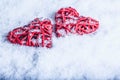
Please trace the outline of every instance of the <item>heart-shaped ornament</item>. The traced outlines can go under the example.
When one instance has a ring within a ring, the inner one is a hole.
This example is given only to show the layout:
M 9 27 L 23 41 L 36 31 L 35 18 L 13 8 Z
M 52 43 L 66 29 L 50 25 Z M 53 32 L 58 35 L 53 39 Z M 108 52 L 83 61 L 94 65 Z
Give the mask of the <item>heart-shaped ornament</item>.
M 56 24 L 54 25 L 56 25 L 55 30 L 56 36 L 59 37 L 64 36 L 69 33 L 74 33 L 74 34 L 76 33 L 81 35 L 86 34 L 88 34 L 94 32 L 98 29 L 99 25 L 99 22 L 94 19 L 93 19 L 89 17 L 79 16 L 79 13 L 73 8 L 71 7 L 67 7 L 69 8 L 62 8 L 59 10 L 58 11 L 55 15 L 55 20 Z
M 12 43 L 23 45 L 30 46 L 39 47 L 39 46 L 43 47 L 47 47 L 48 48 L 52 47 L 52 25 L 51 21 L 47 19 L 41 20 L 38 18 L 35 19 L 29 23 L 30 24 L 23 26 L 25 27 L 20 27 L 13 30 L 8 33 L 8 40 Z

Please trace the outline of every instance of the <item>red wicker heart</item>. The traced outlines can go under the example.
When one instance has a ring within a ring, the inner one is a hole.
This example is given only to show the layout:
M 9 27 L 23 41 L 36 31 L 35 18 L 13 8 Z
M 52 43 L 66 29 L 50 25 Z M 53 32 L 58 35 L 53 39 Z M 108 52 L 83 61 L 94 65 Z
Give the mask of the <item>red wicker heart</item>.
M 91 33 L 97 30 L 99 26 L 99 22 L 89 17 L 87 17 L 79 16 L 79 13 L 73 8 L 70 7 L 66 8 L 62 8 L 59 10 L 58 11 L 55 16 L 55 22 L 56 22 L 55 26 L 56 24 L 55 31 L 57 37 L 64 36 L 69 33 L 76 33 L 81 35 Z
M 8 40 L 12 43 L 23 45 L 30 46 L 38 47 L 40 46 L 49 48 L 52 47 L 52 26 L 51 21 L 47 19 L 42 21 L 41 22 L 39 18 L 37 18 L 35 19 L 29 23 L 30 24 L 23 26 L 25 27 L 20 27 L 13 30 L 14 31 L 9 32 L 8 36 Z

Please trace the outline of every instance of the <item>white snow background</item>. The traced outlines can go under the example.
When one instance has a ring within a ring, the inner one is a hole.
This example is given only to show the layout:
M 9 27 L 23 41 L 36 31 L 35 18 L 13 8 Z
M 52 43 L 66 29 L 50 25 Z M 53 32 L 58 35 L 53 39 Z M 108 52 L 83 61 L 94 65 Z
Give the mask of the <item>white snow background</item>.
M 13 79 L 22 80 L 20 79 L 28 80 L 32 79 L 32 80 L 36 79 L 41 80 L 47 79 L 46 80 L 50 79 L 52 80 L 56 79 L 57 80 L 68 79 L 77 80 L 75 79 L 84 80 L 109 80 L 107 79 L 114 80 L 120 80 L 120 0 L 1 0 L 0 3 L 0 79 L 6 80 L 8 79 L 15 80 Z M 49 18 L 54 24 L 54 18 L 55 12 L 64 7 L 68 7 L 70 6 L 76 9 L 80 14 L 81 15 L 85 16 L 89 16 L 99 21 L 100 23 L 99 29 L 94 33 L 86 35 L 81 36 L 79 35 L 70 35 L 65 37 L 59 38 L 53 37 L 53 46 L 51 49 L 43 48 L 38 48 L 22 46 L 14 44 L 12 44 L 8 41 L 7 41 L 6 37 L 9 31 L 13 30 L 15 28 L 22 26 L 26 24 L 32 20 L 37 17 Z

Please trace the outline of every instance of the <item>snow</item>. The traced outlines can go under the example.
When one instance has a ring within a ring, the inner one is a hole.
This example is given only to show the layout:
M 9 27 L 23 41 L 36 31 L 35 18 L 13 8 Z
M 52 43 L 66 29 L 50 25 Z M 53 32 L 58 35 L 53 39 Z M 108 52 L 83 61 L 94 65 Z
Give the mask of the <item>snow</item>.
M 0 3 L 0 58 L 0 79 L 12 79 L 10 80 L 19 79 L 42 79 L 40 80 L 47 79 L 80 79 L 85 80 L 89 79 L 93 80 L 97 79 L 101 80 L 112 79 L 120 79 L 120 48 L 120 15 L 120 4 L 120 0 L 58 0 L 5 0 L 1 0 Z M 56 38 L 54 34 L 53 35 L 53 48 L 49 49 L 45 48 L 37 48 L 15 45 L 16 44 L 11 44 L 6 38 L 8 32 L 15 28 L 25 25 L 32 20 L 37 17 L 44 18 L 49 18 L 54 24 L 54 18 L 55 12 L 59 9 L 63 7 L 69 7 L 69 6 L 73 7 L 81 14 L 79 15 L 88 16 L 96 19 L 100 22 L 100 26 L 98 30 L 94 33 L 82 36 L 76 35 L 71 34 L 65 37 L 60 38 Z

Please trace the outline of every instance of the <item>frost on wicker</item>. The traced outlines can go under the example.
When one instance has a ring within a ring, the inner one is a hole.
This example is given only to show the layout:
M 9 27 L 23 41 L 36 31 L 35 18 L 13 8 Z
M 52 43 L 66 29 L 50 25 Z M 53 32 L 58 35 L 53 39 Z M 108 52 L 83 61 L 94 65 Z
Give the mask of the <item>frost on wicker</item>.
M 52 39 L 51 41 L 52 37 L 52 26 L 51 21 L 47 19 L 42 21 L 41 22 L 39 18 L 37 18 L 35 19 L 29 23 L 30 24 L 23 26 L 25 27 L 20 27 L 13 30 L 14 31 L 9 32 L 8 36 L 8 40 L 12 43 L 23 45 L 30 46 L 38 47 L 40 46 L 49 48 L 52 47 Z
M 66 8 L 62 8 L 59 10 L 58 11 L 55 16 L 56 25 L 55 29 L 57 38 L 58 37 L 63 36 L 65 36 L 65 34 L 72 33 L 77 33 L 81 35 L 86 34 L 93 32 L 97 30 L 99 25 L 99 22 L 89 17 L 79 16 L 79 13 L 73 8 L 70 7 Z

